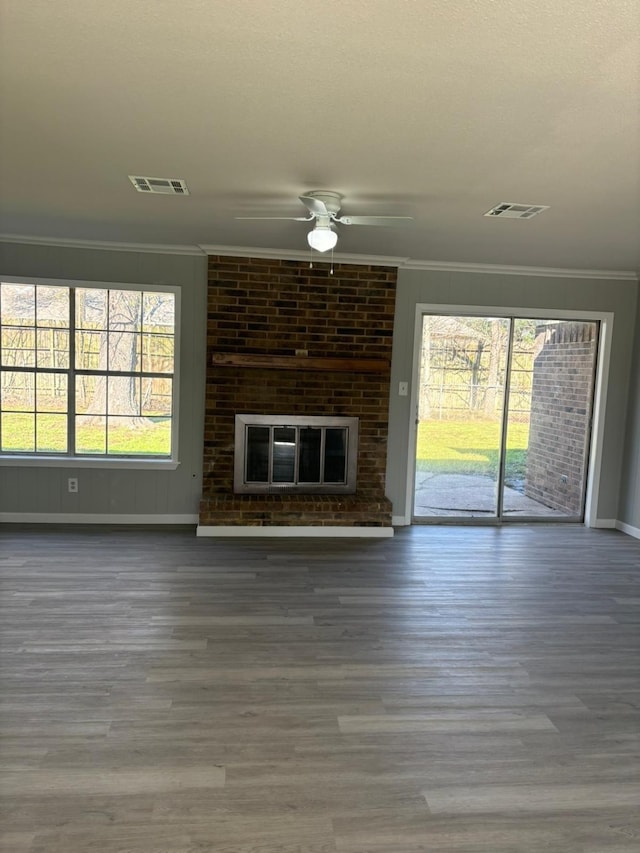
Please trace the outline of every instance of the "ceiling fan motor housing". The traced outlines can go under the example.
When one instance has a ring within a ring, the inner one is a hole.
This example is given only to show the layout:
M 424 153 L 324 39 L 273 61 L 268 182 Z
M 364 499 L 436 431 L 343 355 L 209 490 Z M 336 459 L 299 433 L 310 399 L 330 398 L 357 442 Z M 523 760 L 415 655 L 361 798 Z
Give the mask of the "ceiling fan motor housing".
M 314 190 L 305 193 L 305 196 L 313 198 L 324 204 L 330 215 L 337 215 L 341 208 L 343 196 L 342 194 L 336 192 L 324 190 Z

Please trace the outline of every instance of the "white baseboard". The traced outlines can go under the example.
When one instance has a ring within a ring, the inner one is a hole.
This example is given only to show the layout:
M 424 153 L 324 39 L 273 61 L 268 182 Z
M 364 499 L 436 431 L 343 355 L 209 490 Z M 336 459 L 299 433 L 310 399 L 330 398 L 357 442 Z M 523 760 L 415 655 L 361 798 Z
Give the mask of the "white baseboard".
M 99 524 L 112 525 L 117 524 L 128 525 L 195 525 L 198 521 L 198 514 L 113 514 L 91 513 L 0 513 L 0 523 L 34 523 L 57 524 Z
M 356 527 L 334 526 L 198 526 L 196 533 L 198 537 L 234 537 L 238 538 L 261 537 L 281 537 L 352 538 L 387 538 L 392 537 L 394 532 L 392 527 Z
M 611 529 L 616 529 L 617 521 L 614 519 L 595 519 L 594 523 L 589 526 L 594 528 Z
M 636 527 L 617 520 L 616 524 L 616 528 L 621 531 L 635 538 L 640 539 L 640 527 Z
M 410 526 L 411 522 L 404 516 L 392 516 L 392 526 L 397 527 Z

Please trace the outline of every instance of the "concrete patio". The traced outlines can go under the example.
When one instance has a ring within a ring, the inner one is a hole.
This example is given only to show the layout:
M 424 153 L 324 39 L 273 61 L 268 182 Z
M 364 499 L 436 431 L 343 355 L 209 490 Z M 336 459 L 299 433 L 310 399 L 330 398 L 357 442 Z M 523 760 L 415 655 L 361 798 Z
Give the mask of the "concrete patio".
M 416 473 L 416 483 L 414 507 L 414 517 L 470 517 L 493 517 L 496 512 L 496 481 L 490 477 L 468 474 L 444 474 L 421 471 Z M 540 517 L 563 518 L 564 514 L 530 498 L 513 488 L 505 487 L 504 494 L 504 515 L 511 517 L 536 518 Z

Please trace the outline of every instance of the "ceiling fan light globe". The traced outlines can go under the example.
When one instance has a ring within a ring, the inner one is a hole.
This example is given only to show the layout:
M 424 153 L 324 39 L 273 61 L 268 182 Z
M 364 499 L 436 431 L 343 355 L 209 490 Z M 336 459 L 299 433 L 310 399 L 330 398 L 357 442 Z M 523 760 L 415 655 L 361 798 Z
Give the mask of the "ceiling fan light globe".
M 328 226 L 318 226 L 309 232 L 307 238 L 309 246 L 319 252 L 325 252 L 335 247 L 338 237 L 337 233 Z

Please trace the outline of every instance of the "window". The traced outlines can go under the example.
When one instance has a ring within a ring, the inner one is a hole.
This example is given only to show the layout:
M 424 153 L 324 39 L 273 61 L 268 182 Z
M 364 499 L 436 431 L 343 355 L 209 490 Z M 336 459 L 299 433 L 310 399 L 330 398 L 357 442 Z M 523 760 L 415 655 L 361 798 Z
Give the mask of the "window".
M 0 283 L 0 455 L 100 459 L 171 459 L 174 450 L 176 323 L 177 288 L 136 289 L 125 285 L 106 285 L 16 282 L 4 280 Z

